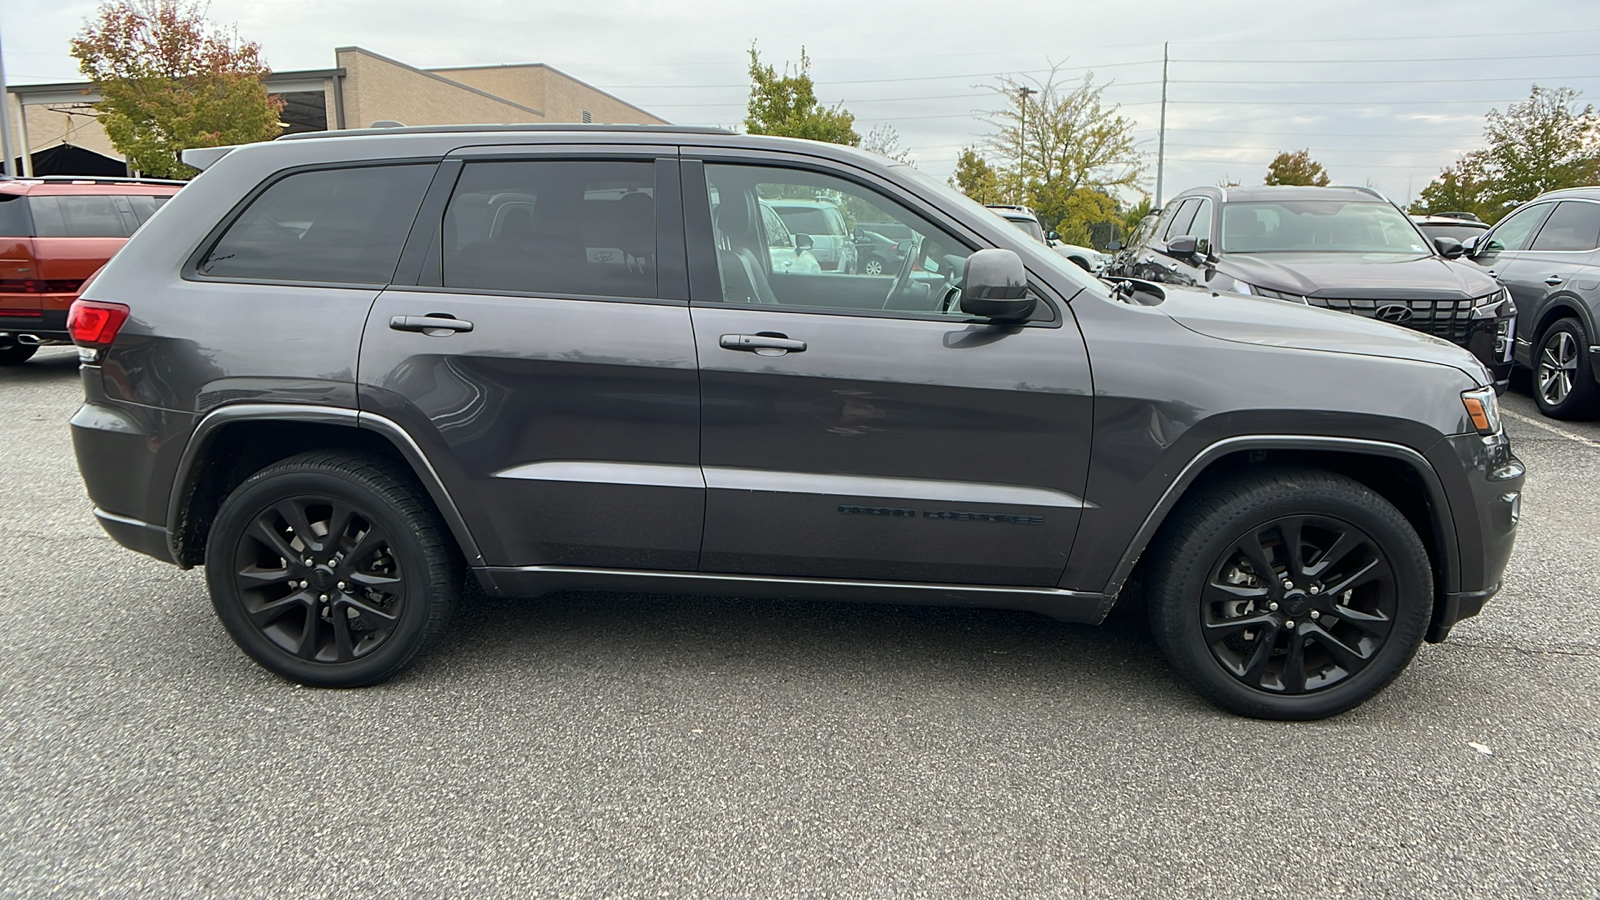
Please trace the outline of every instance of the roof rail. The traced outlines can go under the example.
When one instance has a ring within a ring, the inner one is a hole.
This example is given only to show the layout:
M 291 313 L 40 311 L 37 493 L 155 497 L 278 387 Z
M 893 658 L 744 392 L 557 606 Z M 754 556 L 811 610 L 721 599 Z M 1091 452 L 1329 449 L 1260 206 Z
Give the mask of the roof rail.
M 138 177 L 85 176 L 65 175 L 48 175 L 44 176 L 10 176 L 0 177 L 0 181 L 56 183 L 131 184 L 186 185 L 186 181 L 179 180 Z
M 516 124 L 452 125 L 387 127 L 299 133 L 280 136 L 274 140 L 284 141 L 377 135 L 495 133 L 595 132 L 669 134 L 729 135 L 736 133 L 726 129 L 704 126 L 555 123 L 526 123 Z

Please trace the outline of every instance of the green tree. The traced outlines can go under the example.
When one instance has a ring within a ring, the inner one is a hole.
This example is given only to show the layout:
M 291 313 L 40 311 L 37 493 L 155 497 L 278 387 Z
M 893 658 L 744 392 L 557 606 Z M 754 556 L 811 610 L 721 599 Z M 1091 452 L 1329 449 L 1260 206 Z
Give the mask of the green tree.
M 1295 152 L 1280 152 L 1269 166 L 1264 183 L 1270 185 L 1327 186 L 1330 182 L 1330 178 L 1319 163 L 1311 159 L 1308 148 Z
M 973 147 L 961 149 L 956 167 L 948 183 L 979 203 L 996 204 L 1005 202 L 1006 198 L 1003 194 L 998 173 Z
M 1060 83 L 1058 65 L 1042 80 L 1003 77 L 988 88 L 1005 103 L 985 115 L 993 130 L 982 147 L 990 156 L 1000 190 L 1008 200 L 1032 206 L 1044 221 L 1053 221 L 1062 236 L 1091 234 L 1090 227 L 1116 218 L 1116 202 L 1110 197 L 1119 188 L 1140 188 L 1144 178 L 1144 155 L 1136 150 L 1132 132 L 1135 122 L 1121 114 L 1119 105 L 1106 105 L 1102 98 L 1104 86 L 1096 86 L 1091 72 L 1074 84 Z
M 1546 89 L 1533 84 L 1528 100 L 1511 104 L 1504 113 L 1492 108 L 1487 115 L 1483 135 L 1488 146 L 1464 155 L 1421 192 L 1413 212 L 1468 211 L 1492 223 L 1517 205 L 1547 191 L 1600 182 L 1600 118 L 1591 105 L 1578 106 L 1579 92 L 1569 88 Z
M 100 94 L 99 119 L 113 145 L 130 159 L 134 169 L 152 177 L 191 177 L 196 171 L 182 164 L 178 155 L 183 149 L 262 141 L 280 135 L 281 99 L 270 96 L 261 81 L 270 71 L 256 43 L 242 41 L 235 30 L 218 28 L 205 20 L 203 7 L 193 0 L 115 0 L 99 7 L 96 17 L 71 42 L 70 51 Z
M 861 143 L 861 137 L 854 129 L 854 116 L 837 103 L 832 107 L 825 107 L 817 99 L 814 83 L 809 75 L 810 60 L 802 47 L 798 68 L 791 76 L 787 63 L 781 77 L 771 65 L 763 65 L 753 45 L 749 50 L 751 87 L 745 122 L 746 131 L 751 134 L 779 135 L 856 146 Z
M 871 129 L 861 141 L 860 145 L 861 149 L 879 154 L 895 161 L 914 167 L 916 163 L 910 157 L 909 148 L 901 147 L 898 132 L 891 124 L 881 124 Z

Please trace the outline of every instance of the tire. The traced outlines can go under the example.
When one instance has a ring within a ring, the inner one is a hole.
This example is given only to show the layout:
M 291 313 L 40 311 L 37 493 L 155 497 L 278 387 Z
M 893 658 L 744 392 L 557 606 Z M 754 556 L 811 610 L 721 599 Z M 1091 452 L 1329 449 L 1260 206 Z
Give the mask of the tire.
M 13 344 L 0 345 L 0 366 L 20 365 L 33 357 L 39 348 L 35 345 Z
M 1390 683 L 1416 654 L 1432 612 L 1433 580 L 1428 554 L 1408 519 L 1382 497 L 1350 478 L 1318 471 L 1278 470 L 1224 483 L 1186 504 L 1163 529 L 1149 577 L 1148 603 L 1151 631 L 1160 650 L 1176 673 L 1216 706 L 1239 715 L 1265 719 L 1308 720 L 1336 715 L 1359 705 Z M 1298 561 L 1283 551 L 1289 545 L 1299 546 Z M 1269 566 L 1274 574 L 1264 579 L 1256 573 Z
M 863 265 L 863 273 L 867 275 L 878 276 L 885 274 L 885 264 L 883 260 L 876 256 L 870 256 Z
M 378 683 L 392 677 L 443 631 L 458 600 L 464 572 L 460 555 L 430 502 L 410 473 L 380 458 L 343 452 L 315 451 L 288 458 L 248 477 L 222 504 L 209 532 L 205 564 L 209 592 L 220 620 L 240 649 L 265 668 L 288 680 L 317 687 L 355 687 Z
M 1592 418 L 1600 408 L 1600 387 L 1595 382 L 1588 351 L 1589 338 L 1581 322 L 1573 318 L 1564 318 L 1551 324 L 1540 337 L 1533 356 L 1534 365 L 1532 382 L 1533 396 L 1541 412 L 1546 416 L 1557 419 L 1573 419 Z

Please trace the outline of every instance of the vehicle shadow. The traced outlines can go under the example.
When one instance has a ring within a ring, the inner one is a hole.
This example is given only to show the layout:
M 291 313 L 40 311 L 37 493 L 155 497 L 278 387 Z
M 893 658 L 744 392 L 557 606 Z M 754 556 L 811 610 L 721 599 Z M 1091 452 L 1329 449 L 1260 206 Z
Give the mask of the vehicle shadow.
M 566 593 L 530 600 L 477 600 L 462 604 L 445 640 L 409 674 L 434 679 L 447 669 L 473 681 L 516 673 L 525 678 L 587 669 L 619 678 L 713 677 L 760 685 L 866 677 L 878 685 L 912 681 L 928 686 L 985 684 L 1032 696 L 1070 689 L 1084 705 L 1129 704 L 1198 708 L 1205 706 L 1170 675 L 1139 617 L 1115 617 L 1098 627 L 1067 624 L 1031 613 L 1002 610 L 637 594 Z
M 37 384 L 57 382 L 78 377 L 79 361 L 75 347 L 47 347 L 41 349 L 32 359 L 18 365 L 0 366 L 0 385 L 13 384 Z

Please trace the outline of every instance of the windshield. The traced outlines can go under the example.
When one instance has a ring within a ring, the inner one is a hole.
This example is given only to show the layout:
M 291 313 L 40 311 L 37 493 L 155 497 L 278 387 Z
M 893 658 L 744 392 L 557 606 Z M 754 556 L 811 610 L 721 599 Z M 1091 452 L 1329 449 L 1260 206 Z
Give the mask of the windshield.
M 1041 226 L 1037 221 L 1030 218 L 1015 218 L 1008 216 L 1002 216 L 1006 221 L 1036 240 L 1041 242 L 1045 242 L 1045 236 Z
M 1428 246 L 1411 221 L 1391 205 L 1382 202 L 1329 200 L 1318 199 L 1270 202 L 1234 202 L 1225 205 L 1220 249 L 1232 253 L 1287 252 L 1339 252 L 1429 254 Z
M 840 233 L 829 220 L 822 209 L 813 207 L 797 207 L 775 206 L 784 223 L 793 232 L 816 236 Z
M 1460 241 L 1483 234 L 1487 229 L 1485 225 L 1471 224 L 1419 223 L 1418 227 L 1426 234 L 1431 237 L 1450 237 Z

